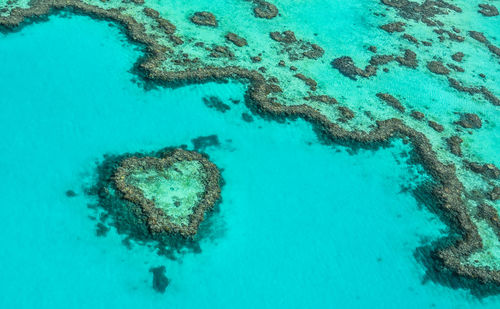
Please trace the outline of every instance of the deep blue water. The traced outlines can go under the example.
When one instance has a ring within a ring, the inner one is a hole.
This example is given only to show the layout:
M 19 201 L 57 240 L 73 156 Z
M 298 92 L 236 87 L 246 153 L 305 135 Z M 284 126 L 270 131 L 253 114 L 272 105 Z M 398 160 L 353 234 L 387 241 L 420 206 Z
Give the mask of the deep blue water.
M 0 37 L 0 168 L 3 173 L 1 185 L 0 263 L 3 267 L 0 279 L 0 308 L 193 308 L 197 307 L 224 308 L 321 308 L 332 307 L 423 308 L 435 306 L 439 308 L 494 308 L 499 298 L 476 299 L 464 290 L 456 290 L 431 282 L 423 283 L 425 268 L 414 257 L 415 249 L 444 235 L 445 226 L 433 215 L 417 204 L 410 194 L 401 192 L 401 185 L 408 183 L 413 175 L 400 154 L 408 149 L 397 141 L 391 148 L 350 154 L 343 148 L 321 145 L 308 124 L 300 120 L 285 125 L 256 118 L 252 123 L 243 122 L 240 115 L 247 110 L 242 103 L 233 105 L 229 98 L 243 100 L 244 84 L 211 84 L 145 91 L 131 81 L 134 77 L 129 71 L 141 51 L 130 45 L 116 27 L 84 17 L 51 17 L 49 22 L 29 26 L 19 32 Z M 147 247 L 136 245 L 128 250 L 113 229 L 106 237 L 97 237 L 88 204 L 96 202 L 83 194 L 82 188 L 92 182 L 96 162 L 105 154 L 157 150 L 165 147 L 191 143 L 191 139 L 216 133 L 221 142 L 220 146 L 205 149 L 212 161 L 222 169 L 226 184 L 223 188 L 221 210 L 214 223 L 218 233 L 214 240 L 203 240 L 200 254 L 185 254 L 175 262 L 159 256 Z M 164 295 L 152 290 L 150 267 L 165 264 L 171 282 Z M 201 100 L 206 95 L 215 95 L 231 106 L 230 112 L 222 113 L 206 107 Z M 64 196 L 67 189 L 75 190 L 79 196 L 72 198 Z

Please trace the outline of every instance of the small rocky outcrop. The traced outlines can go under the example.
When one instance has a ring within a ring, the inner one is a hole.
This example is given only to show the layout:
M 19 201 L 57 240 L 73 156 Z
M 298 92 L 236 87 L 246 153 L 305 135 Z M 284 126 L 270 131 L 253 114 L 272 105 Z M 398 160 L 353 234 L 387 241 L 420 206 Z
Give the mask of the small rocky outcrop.
M 461 67 L 451 63 L 448 63 L 447 66 L 457 72 L 465 72 L 465 69 Z
M 210 57 L 217 58 L 234 58 L 234 54 L 231 50 L 231 49 L 226 46 L 215 46 L 211 49 L 211 53 L 209 55 Z
M 418 111 L 415 111 L 415 110 L 411 112 L 410 116 L 415 119 L 418 120 L 422 120 L 425 116 L 422 112 Z
M 457 156 L 461 157 L 462 156 L 461 143 L 463 143 L 463 140 L 458 136 L 453 136 L 446 139 L 447 144 L 450 151 L 452 153 Z
M 466 113 L 462 114 L 459 120 L 460 121 L 454 122 L 457 124 L 463 127 L 463 128 L 472 129 L 478 129 L 482 127 L 482 122 L 478 115 L 473 113 Z
M 409 34 L 405 33 L 404 33 L 402 37 L 410 42 L 416 44 L 414 45 L 419 45 L 419 43 L 418 39 L 417 39 L 413 36 Z
M 198 25 L 214 27 L 218 27 L 218 23 L 214 14 L 210 12 L 206 11 L 201 11 L 203 12 L 198 12 L 194 13 L 191 19 L 192 22 Z
M 406 24 L 402 22 L 394 22 L 392 23 L 391 23 L 380 26 L 380 28 L 387 32 L 392 33 L 397 32 L 401 32 L 405 31 L 405 29 L 404 27 Z
M 366 78 L 371 76 L 376 75 L 377 67 L 372 65 L 366 66 L 364 70 L 357 67 L 351 57 L 346 56 L 342 56 L 333 60 L 331 63 L 332 66 L 345 76 L 353 80 L 357 80 L 356 76 L 360 76 Z
M 458 52 L 454 54 L 451 57 L 454 61 L 459 62 L 461 62 L 464 56 L 464 53 L 460 52 Z
M 429 122 L 428 120 L 428 125 L 436 131 L 438 132 L 442 132 L 444 131 L 444 127 L 440 124 L 434 121 L 430 120 Z
M 482 43 L 487 43 L 489 42 L 487 38 L 485 37 L 483 33 L 475 31 L 469 31 L 469 35 L 476 40 Z
M 438 61 L 431 61 L 427 63 L 427 66 L 428 70 L 435 74 L 442 75 L 447 75 L 451 72 L 450 71 L 446 66 L 444 66 L 442 62 Z
M 295 35 L 293 31 L 287 30 L 288 31 L 280 32 L 276 31 L 270 33 L 270 38 L 274 40 L 281 43 L 282 47 L 281 52 L 287 54 L 290 60 L 294 61 L 303 59 L 304 57 L 315 60 L 323 56 L 324 50 L 319 45 L 302 40 L 298 40 Z
M 339 119 L 338 117 L 338 121 L 343 122 L 347 122 L 355 117 L 355 115 L 353 111 L 347 107 L 343 106 L 338 106 L 337 109 L 341 116 Z
M 386 104 L 394 108 L 403 113 L 405 112 L 405 108 L 398 99 L 397 99 L 393 96 L 387 93 L 377 93 L 376 95 L 379 99 L 383 100 Z
M 296 37 L 293 31 L 289 30 L 286 30 L 286 31 L 279 33 L 281 32 L 272 32 L 270 33 L 270 37 L 274 40 L 278 42 L 287 43 L 293 43 L 297 41 Z
M 242 47 L 248 45 L 247 41 L 243 38 L 234 33 L 230 32 L 225 35 L 225 37 L 226 39 L 231 42 L 235 45 L 239 47 Z
M 317 87 L 317 83 L 314 79 L 307 77 L 301 73 L 298 73 L 293 76 L 303 81 L 306 85 L 310 87 L 311 91 L 315 91 Z
M 326 95 L 312 95 L 308 97 L 303 98 L 306 100 L 309 100 L 317 102 L 319 102 L 327 104 L 336 104 L 338 103 L 336 99 L 333 97 Z
M 414 69 L 418 67 L 418 62 L 416 53 L 408 49 L 406 49 L 403 57 L 399 56 L 400 57 L 396 57 L 396 61 L 401 65 L 409 67 Z
M 254 15 L 259 18 L 270 19 L 271 19 L 277 16 L 279 12 L 276 6 L 273 4 L 266 1 L 258 0 L 253 0 L 256 5 L 254 8 Z
M 393 61 L 394 60 L 394 56 L 392 55 L 375 55 L 371 57 L 369 62 L 370 64 L 375 66 L 384 65 Z
M 464 163 L 467 168 L 474 172 L 478 174 L 480 174 L 487 178 L 494 179 L 498 179 L 500 176 L 500 169 L 498 169 L 495 165 L 491 163 L 481 164 L 477 162 L 473 162 L 465 160 L 464 159 Z
M 488 199 L 492 200 L 490 201 L 495 201 L 500 199 L 500 188 L 499 186 L 495 186 L 489 193 L 488 191 Z
M 494 5 L 486 4 L 480 4 L 478 5 L 480 9 L 478 12 L 487 17 L 491 17 L 500 15 L 498 10 Z

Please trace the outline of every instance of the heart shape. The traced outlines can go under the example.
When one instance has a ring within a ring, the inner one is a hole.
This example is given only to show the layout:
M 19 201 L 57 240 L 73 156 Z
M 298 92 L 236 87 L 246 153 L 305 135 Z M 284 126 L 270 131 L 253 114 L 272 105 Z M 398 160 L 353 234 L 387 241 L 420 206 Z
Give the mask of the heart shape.
M 220 197 L 220 188 L 219 183 L 220 173 L 216 166 L 201 154 L 196 152 L 176 149 L 161 157 L 129 157 L 122 160 L 116 169 L 112 178 L 116 187 L 122 194 L 122 198 L 140 206 L 147 219 L 148 226 L 151 232 L 156 233 L 164 232 L 182 235 L 186 237 L 195 235 L 200 224 L 203 220 L 205 212 L 211 209 Z

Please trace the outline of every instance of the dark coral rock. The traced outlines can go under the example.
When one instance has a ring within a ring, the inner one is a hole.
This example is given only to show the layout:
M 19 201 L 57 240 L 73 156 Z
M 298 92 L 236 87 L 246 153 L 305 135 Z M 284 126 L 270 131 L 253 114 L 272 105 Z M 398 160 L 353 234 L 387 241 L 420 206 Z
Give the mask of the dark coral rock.
M 497 97 L 490 91 L 485 87 L 481 87 L 480 90 L 480 91 L 483 95 L 484 98 L 492 104 L 496 106 L 500 106 L 500 99 Z
M 215 15 L 210 12 L 204 11 L 194 13 L 191 19 L 192 22 L 198 25 L 208 26 L 213 27 L 217 27 L 218 25 Z
M 229 110 L 230 110 L 230 106 L 222 102 L 218 97 L 214 96 L 209 96 L 211 97 L 204 97 L 203 100 L 204 103 L 207 107 L 215 109 L 223 113 Z
M 419 45 L 419 41 L 413 36 L 409 34 L 405 33 L 402 37 L 407 40 L 415 44 L 415 45 Z
M 447 34 L 449 39 L 453 41 L 460 42 L 461 42 L 465 41 L 465 37 L 458 35 L 457 34 L 447 30 L 441 29 L 436 29 L 432 31 L 442 36 L 439 37 L 441 42 L 445 40 L 445 37 L 441 34 Z
M 472 95 L 473 94 L 479 93 L 482 91 L 478 88 L 472 87 L 468 87 L 464 86 L 457 80 L 450 77 L 448 77 L 448 79 L 450 87 L 451 87 L 461 92 L 465 92 Z
M 159 17 L 159 12 L 153 9 L 149 8 L 148 9 L 147 7 L 143 9 L 143 11 L 145 15 L 155 19 Z
M 448 63 L 447 66 L 457 72 L 465 72 L 465 70 L 461 67 L 451 63 Z
M 351 79 L 356 80 L 356 75 L 360 75 L 361 68 L 360 70 L 354 63 L 354 62 L 351 57 L 345 56 L 334 59 L 331 64 L 331 65 L 338 70 L 339 70 L 339 72 L 345 76 L 349 77 Z
M 169 21 L 160 17 L 158 17 L 157 20 L 159 27 L 163 29 L 165 33 L 169 34 L 173 34 L 176 30 L 176 26 L 174 25 Z
M 442 62 L 438 61 L 431 61 L 427 63 L 427 67 L 432 73 L 440 75 L 448 75 L 450 72 L 450 70 L 443 65 Z
M 290 70 L 293 71 L 297 71 L 297 67 L 293 66 L 290 66 Z
M 432 46 L 432 43 L 428 41 L 422 41 L 422 44 L 425 46 Z
M 254 63 L 261 62 L 262 60 L 263 59 L 259 56 L 253 56 L 255 57 L 251 57 L 251 61 Z
M 258 5 L 254 8 L 254 15 L 259 18 L 271 19 L 277 16 L 279 11 L 278 10 L 276 6 L 266 1 L 258 0 L 254 1 L 254 3 Z
M 164 293 L 169 284 L 169 280 L 166 276 L 165 274 L 166 270 L 165 266 L 158 266 L 160 267 L 151 268 L 149 271 L 153 273 L 153 289 L 158 292 L 160 293 Z
M 365 71 L 357 67 L 351 57 L 346 56 L 342 56 L 333 60 L 331 63 L 332 66 L 345 76 L 353 80 L 357 80 L 356 76 L 358 75 L 366 78 L 371 76 L 376 75 L 377 67 L 373 65 L 369 65 L 365 67 Z
M 495 186 L 489 193 L 488 191 L 488 199 L 492 200 L 490 201 L 495 201 L 500 199 L 500 188 L 499 186 Z
M 458 136 L 453 136 L 448 138 L 447 137 L 446 141 L 449 148 L 450 152 L 457 156 L 462 157 L 461 144 L 464 141 Z
M 243 38 L 234 33 L 230 32 L 226 34 L 225 38 L 229 41 L 236 45 L 236 46 L 241 47 L 245 46 L 248 44 L 246 40 L 246 39 Z
M 464 53 L 460 52 L 458 52 L 454 54 L 451 57 L 454 61 L 459 62 L 461 62 L 464 56 Z
M 403 57 L 396 57 L 396 61 L 401 65 L 409 67 L 414 69 L 418 67 L 418 62 L 416 53 L 408 49 L 406 49 Z
M 372 65 L 377 66 L 386 64 L 394 60 L 394 56 L 392 55 L 375 55 L 373 56 L 372 56 L 369 62 Z
M 338 121 L 342 122 L 346 122 L 354 118 L 355 115 L 353 111 L 347 107 L 343 106 L 338 106 L 337 108 L 341 116 L 338 120 Z
M 268 78 L 268 82 L 273 83 L 274 83 L 278 84 L 279 82 L 278 78 L 273 76 L 272 76 Z
M 405 31 L 404 27 L 406 24 L 402 22 L 394 22 L 392 23 L 391 23 L 380 26 L 380 28 L 390 33 L 397 32 L 401 32 Z
M 274 40 L 278 42 L 287 43 L 293 43 L 297 41 L 297 40 L 293 31 L 288 30 L 281 33 L 279 32 L 272 32 L 270 33 L 270 37 Z
M 488 39 L 485 37 L 483 33 L 475 31 L 469 31 L 469 35 L 476 40 L 482 43 L 489 43 Z
M 278 64 L 279 66 L 284 67 L 286 65 L 284 61 L 282 60 L 280 60 Z
M 292 61 L 299 60 L 305 57 L 312 59 L 317 59 L 323 56 L 324 52 L 323 48 L 316 44 L 297 39 L 293 31 L 288 30 L 283 32 L 271 32 L 270 37 L 274 40 L 281 43 L 283 48 L 281 52 L 288 54 L 290 60 Z
M 474 172 L 482 175 L 487 178 L 494 179 L 498 179 L 500 176 L 500 171 L 495 165 L 491 163 L 481 164 L 477 162 L 473 162 L 465 160 L 464 159 L 464 163 L 467 168 Z
M 323 48 L 316 44 L 311 44 L 310 46 L 311 48 L 307 51 L 303 53 L 304 56 L 310 59 L 317 59 L 323 56 L 324 52 Z
M 412 117 L 415 119 L 420 120 L 422 120 L 425 116 L 422 112 L 416 111 L 412 111 L 410 115 Z
M 487 45 L 487 46 L 490 51 L 491 52 L 497 56 L 499 56 L 500 58 L 500 48 L 492 44 L 491 44 Z
M 442 132 L 444 131 L 444 127 L 438 123 L 434 121 L 428 121 L 428 125 L 436 131 L 438 132 Z
M 377 93 L 376 96 L 380 99 L 387 103 L 390 106 L 394 108 L 403 113 L 405 112 L 405 108 L 398 99 L 391 95 L 387 93 Z
M 490 226 L 494 231 L 498 238 L 499 240 L 500 238 L 500 218 L 496 208 L 490 205 L 485 203 L 481 203 L 478 207 L 477 211 L 478 209 L 477 215 L 481 218 L 482 218 L 486 221 L 487 221 Z
M 499 11 L 498 10 L 494 5 L 486 4 L 479 4 L 480 9 L 478 12 L 485 16 L 490 17 L 497 16 L 499 15 Z
M 478 129 L 482 127 L 482 122 L 478 115 L 477 115 L 473 113 L 465 113 L 461 115 L 460 120 L 455 123 L 465 128 L 472 129 Z
M 458 7 L 443 0 L 431 1 L 423 1 L 422 3 L 405 0 L 381 0 L 382 3 L 386 5 L 394 8 L 401 17 L 408 19 L 412 19 L 416 21 L 420 20 L 430 26 L 434 26 L 437 24 L 429 19 L 437 15 L 442 15 L 447 14 L 451 10 L 457 12 L 462 12 L 461 8 Z
M 211 53 L 209 55 L 210 57 L 217 58 L 234 58 L 234 53 L 226 46 L 214 46 Z
M 302 80 L 305 84 L 309 86 L 312 91 L 315 91 L 317 86 L 317 82 L 314 79 L 307 77 L 304 75 L 300 73 L 296 74 L 293 76 L 295 77 Z
M 369 46 L 368 49 L 370 51 L 374 53 L 377 53 L 377 47 L 372 45 L 373 46 Z
M 312 95 L 303 99 L 308 100 L 324 103 L 329 104 L 336 104 L 338 103 L 336 99 L 333 97 L 326 95 Z
M 184 42 L 181 38 L 175 35 L 170 35 L 169 38 L 172 43 L 174 43 L 174 45 L 182 45 Z M 196 58 L 194 59 L 192 60 L 194 61 L 196 59 L 198 59 Z

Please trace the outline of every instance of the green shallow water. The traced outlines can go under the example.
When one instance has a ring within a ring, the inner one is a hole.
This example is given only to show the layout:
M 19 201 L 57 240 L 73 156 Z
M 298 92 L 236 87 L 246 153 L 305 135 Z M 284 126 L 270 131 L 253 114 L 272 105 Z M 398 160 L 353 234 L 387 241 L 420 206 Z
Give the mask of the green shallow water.
M 19 32 L 0 36 L 1 124 L 1 168 L 4 172 L 1 238 L 4 246 L 0 259 L 6 267 L 0 280 L 2 308 L 63 307 L 244 307 L 380 307 L 497 308 L 499 296 L 476 298 L 469 290 L 449 287 L 450 283 L 428 280 L 421 249 L 447 234 L 446 225 L 402 187 L 414 188 L 428 178 L 420 166 L 408 164 L 410 148 L 397 139 L 386 149 L 351 151 L 343 147 L 321 145 L 309 124 L 301 120 L 280 123 L 253 116 L 253 122 L 244 121 L 241 114 L 249 112 L 242 102 L 246 85 L 239 83 L 192 85 L 174 89 L 164 88 L 145 91 L 131 81 L 138 79 L 129 71 L 141 53 L 116 27 L 84 17 L 50 17 L 48 22 L 31 25 Z M 355 2 L 340 6 L 338 2 L 313 2 L 304 10 L 284 1 L 275 2 L 283 15 L 273 20 L 252 20 L 251 4 L 243 1 L 230 4 L 239 17 L 228 16 L 225 4 L 200 1 L 185 7 L 180 1 L 150 3 L 175 24 L 181 37 L 221 42 L 227 29 L 236 29 L 249 40 L 249 48 L 237 51 L 237 62 L 262 50 L 264 61 L 254 67 L 276 63 L 281 57 L 273 44 L 259 42 L 268 31 L 293 29 L 297 37 L 314 40 L 326 50 L 321 60 L 302 60 L 293 65 L 317 79 L 320 93 L 329 93 L 358 115 L 346 127 L 368 127 L 373 124 L 363 114 L 366 109 L 382 120 L 396 115 L 428 135 L 444 161 L 459 162 L 443 147 L 443 136 L 405 115 L 400 115 L 377 100 L 374 93 L 385 90 L 400 98 L 407 109 L 416 108 L 445 126 L 445 137 L 455 132 L 456 111 L 476 112 L 483 120 L 483 127 L 466 136 L 463 148 L 469 158 L 498 164 L 497 108 L 480 98 L 458 93 L 422 65 L 415 72 L 390 63 L 390 72 L 368 79 L 349 80 L 330 67 L 330 59 L 349 54 L 361 68 L 369 58 L 368 43 L 390 50 L 394 37 L 386 33 L 352 35 L 352 30 L 371 30 L 382 22 L 382 17 L 364 15 L 369 9 L 382 10 L 378 2 Z M 112 228 L 105 237 L 96 237 L 94 211 L 86 206 L 97 203 L 81 191 L 94 181 L 96 165 L 104 155 L 154 151 L 184 144 L 193 150 L 192 138 L 216 134 L 221 144 L 202 149 L 221 170 L 225 182 L 219 211 L 205 223 L 200 253 L 179 253 L 177 261 L 158 256 L 153 248 L 132 243 L 130 250 L 122 244 L 123 237 Z M 478 70 L 489 76 L 485 84 L 497 93 L 498 61 L 480 47 L 468 42 L 459 49 L 476 58 Z M 487 266 L 498 263 L 498 240 L 486 224 L 478 222 L 487 248 L 471 258 L 480 258 Z M 289 71 L 272 65 L 269 70 L 290 90 L 286 104 L 299 104 L 295 99 L 306 91 L 301 81 L 289 78 Z M 206 8 L 218 16 L 219 29 L 199 29 L 187 21 L 187 15 Z M 170 284 L 164 295 L 151 289 L 150 267 L 165 265 Z M 456 21 L 459 26 L 493 33 L 498 16 L 481 23 L 472 18 Z M 231 108 L 223 114 L 204 105 L 202 98 L 215 95 Z M 460 168 L 459 176 L 468 188 L 485 185 L 481 179 Z M 337 117 L 335 110 L 318 105 L 328 116 Z M 63 193 L 71 188 L 78 196 L 70 198 Z M 477 83 L 476 76 L 464 79 L 468 83 Z M 190 55 L 203 52 L 185 47 Z M 109 1 L 108 6 L 119 5 L 119 1 Z M 493 65 L 484 65 L 485 56 Z M 441 53 L 437 45 L 432 52 Z M 259 31 L 249 26 L 257 24 Z
M 130 184 L 140 189 L 146 199 L 153 200 L 157 207 L 161 209 L 172 218 L 170 221 L 179 225 L 187 225 L 189 221 L 189 215 L 193 212 L 193 208 L 199 203 L 200 197 L 205 190 L 202 181 L 202 173 L 200 163 L 195 161 L 186 161 L 186 162 L 173 163 L 172 167 L 165 171 L 149 170 L 132 172 L 126 181 Z

